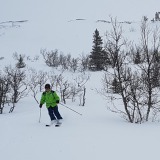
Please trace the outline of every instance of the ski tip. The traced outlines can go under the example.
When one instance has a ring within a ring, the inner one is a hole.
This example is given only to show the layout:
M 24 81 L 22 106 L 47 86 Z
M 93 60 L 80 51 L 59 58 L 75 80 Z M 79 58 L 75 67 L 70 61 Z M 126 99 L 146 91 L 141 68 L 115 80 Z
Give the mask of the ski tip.
M 56 124 L 55 127 L 60 127 L 60 125 L 58 124 Z
M 51 126 L 46 124 L 46 127 L 50 127 Z

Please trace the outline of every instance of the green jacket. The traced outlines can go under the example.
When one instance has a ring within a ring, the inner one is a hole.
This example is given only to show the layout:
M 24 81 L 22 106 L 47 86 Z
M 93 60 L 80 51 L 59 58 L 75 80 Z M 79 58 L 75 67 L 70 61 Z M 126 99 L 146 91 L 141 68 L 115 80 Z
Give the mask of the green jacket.
M 57 96 L 56 92 L 51 90 L 51 91 L 46 92 L 46 91 L 42 93 L 41 99 L 40 102 L 40 104 L 44 105 L 42 104 L 46 103 L 46 107 L 49 108 L 50 106 L 53 107 L 57 106 L 56 100 L 57 101 L 61 100 L 60 99 L 58 95 Z

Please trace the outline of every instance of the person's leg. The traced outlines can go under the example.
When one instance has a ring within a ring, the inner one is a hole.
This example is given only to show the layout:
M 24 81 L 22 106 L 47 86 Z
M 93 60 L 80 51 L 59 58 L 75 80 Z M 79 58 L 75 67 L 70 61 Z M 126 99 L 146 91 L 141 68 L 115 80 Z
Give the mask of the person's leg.
M 62 118 L 58 110 L 58 106 L 54 106 L 56 107 L 53 107 L 53 110 L 55 115 L 58 120 L 62 119 Z
M 56 119 L 53 113 L 54 112 L 53 107 L 49 107 L 48 109 L 48 113 L 50 117 L 51 121 L 53 120 L 57 120 Z

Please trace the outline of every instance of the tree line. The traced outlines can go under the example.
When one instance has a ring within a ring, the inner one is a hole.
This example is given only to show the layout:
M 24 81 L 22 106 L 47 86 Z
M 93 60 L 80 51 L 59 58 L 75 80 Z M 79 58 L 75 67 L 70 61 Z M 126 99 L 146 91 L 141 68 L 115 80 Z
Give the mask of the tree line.
M 51 85 L 55 86 L 61 96 L 61 100 L 66 104 L 66 99 L 72 99 L 73 102 L 78 95 L 80 106 L 85 104 L 86 83 L 90 77 L 85 71 L 90 71 L 94 72 L 99 71 L 104 71 L 103 82 L 103 88 L 100 92 L 107 100 L 112 102 L 112 107 L 107 107 L 112 111 L 118 114 L 131 123 L 141 123 L 149 120 L 149 118 L 153 120 L 157 119 L 160 110 L 159 103 L 160 76 L 160 55 L 159 51 L 160 41 L 160 33 L 158 28 L 151 29 L 147 20 L 143 19 L 142 20 L 140 28 L 140 40 L 139 44 L 134 44 L 126 40 L 123 36 L 123 32 L 121 24 L 117 22 L 117 19 L 111 18 L 112 31 L 106 31 L 105 42 L 104 44 L 97 28 L 93 34 L 93 45 L 91 51 L 88 55 L 81 55 L 77 58 L 73 58 L 70 54 L 65 55 L 57 50 L 49 51 L 43 48 L 40 52 L 46 65 L 50 67 L 56 68 L 61 70 L 61 74 L 57 75 L 54 73 L 49 73 L 42 71 L 37 72 L 35 69 L 29 69 L 26 77 L 25 69 L 26 65 L 24 61 L 24 55 L 20 55 L 14 54 L 14 57 L 17 61 L 15 69 L 10 66 L 4 68 L 5 74 L 0 73 L 0 112 L 1 114 L 6 103 L 13 103 L 10 112 L 12 112 L 17 102 L 29 92 L 31 92 L 37 103 L 36 95 L 41 92 L 44 84 L 49 80 Z M 64 78 L 63 73 L 66 69 L 74 73 L 79 72 L 81 76 L 74 78 L 72 82 Z M 37 56 L 35 60 L 39 60 Z M 28 76 L 29 78 L 26 82 Z
M 86 88 L 85 86 L 90 77 L 90 75 L 86 73 L 82 70 L 78 73 L 76 75 L 72 75 L 72 78 L 68 79 L 66 77 L 63 69 L 60 69 L 60 70 L 59 74 L 55 74 L 54 71 L 47 72 L 42 70 L 37 71 L 37 70 L 33 68 L 29 68 L 26 64 L 25 59 L 26 58 L 26 60 L 33 61 L 30 57 L 26 57 L 27 56 L 19 54 L 14 52 L 13 57 L 16 61 L 15 66 L 10 66 L 12 65 L 7 66 L 0 70 L 0 114 L 2 114 L 4 110 L 4 107 L 8 105 L 10 108 L 9 113 L 13 112 L 14 109 L 19 101 L 20 100 L 30 94 L 38 104 L 39 102 L 38 98 L 37 100 L 37 95 L 41 92 L 43 91 L 44 86 L 46 83 L 50 83 L 53 88 L 60 94 L 61 100 L 65 105 L 67 102 L 67 100 L 71 100 L 73 102 L 77 102 L 80 106 L 84 106 L 85 105 L 86 95 Z M 39 57 L 37 55 L 35 58 L 34 56 L 34 61 L 38 61 Z M 49 66 L 52 67 L 54 66 Z
M 150 120 L 154 121 L 158 119 L 160 108 L 160 100 L 159 96 L 160 82 L 160 55 L 159 51 L 160 41 L 160 33 L 158 27 L 152 30 L 148 22 L 144 20 L 142 20 L 140 28 L 140 40 L 139 44 L 134 45 L 131 43 L 126 41 L 122 33 L 122 27 L 118 23 L 116 19 L 115 20 L 111 19 L 112 23 L 112 31 L 106 34 L 105 52 L 109 58 L 110 65 L 104 75 L 103 80 L 103 91 L 101 92 L 106 98 L 112 102 L 112 107 L 107 107 L 112 111 L 121 115 L 125 119 L 131 123 L 141 123 Z

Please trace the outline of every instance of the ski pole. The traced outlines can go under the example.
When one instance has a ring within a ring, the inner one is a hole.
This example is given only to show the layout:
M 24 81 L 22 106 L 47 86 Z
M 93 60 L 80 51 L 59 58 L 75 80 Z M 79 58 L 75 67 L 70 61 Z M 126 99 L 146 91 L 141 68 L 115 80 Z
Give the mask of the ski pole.
M 41 107 L 40 109 L 40 113 L 39 120 L 39 124 L 41 121 Z
M 78 114 L 82 116 L 82 114 L 72 109 L 61 103 L 58 103 L 65 107 L 69 109 Z

